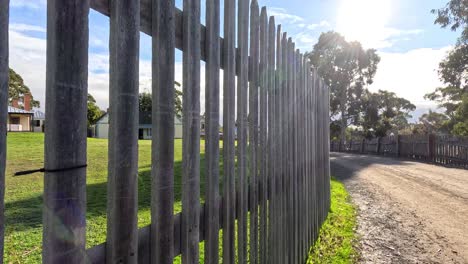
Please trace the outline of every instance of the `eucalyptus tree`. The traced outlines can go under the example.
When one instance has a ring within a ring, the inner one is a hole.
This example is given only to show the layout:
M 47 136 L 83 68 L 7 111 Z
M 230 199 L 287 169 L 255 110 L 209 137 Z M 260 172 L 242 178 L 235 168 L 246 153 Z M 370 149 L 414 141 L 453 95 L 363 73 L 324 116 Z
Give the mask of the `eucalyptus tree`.
M 344 37 L 337 32 L 329 31 L 331 32 L 322 33 L 312 52 L 307 55 L 312 65 L 318 72 L 330 89 L 331 100 L 330 105 L 332 118 L 340 120 L 340 136 L 343 141 L 346 137 L 346 129 L 349 125 L 359 123 L 360 110 L 362 107 L 362 98 L 367 85 L 372 84 L 380 58 L 374 49 L 364 49 L 360 43 L 355 41 L 351 42 L 346 41 Z

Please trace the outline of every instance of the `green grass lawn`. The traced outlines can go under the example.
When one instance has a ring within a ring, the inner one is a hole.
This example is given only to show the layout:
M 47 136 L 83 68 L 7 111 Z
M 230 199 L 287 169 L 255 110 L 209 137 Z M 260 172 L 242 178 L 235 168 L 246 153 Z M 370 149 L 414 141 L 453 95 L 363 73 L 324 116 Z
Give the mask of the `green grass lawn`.
M 357 222 L 356 219 L 356 211 L 354 205 L 350 202 L 350 198 L 343 184 L 332 178 L 331 187 L 331 206 L 329 214 L 320 232 L 318 241 L 315 244 L 311 249 L 309 255 L 308 264 L 323 263 L 323 264 L 336 263 L 357 263 L 358 257 L 358 253 L 354 247 L 354 243 L 356 240 L 356 235 L 355 230 Z
M 14 177 L 13 173 L 19 171 L 43 168 L 43 145 L 44 135 L 40 133 L 9 133 L 6 175 L 6 213 L 5 263 L 41 263 L 43 174 L 39 173 L 23 176 Z M 352 246 L 354 235 L 355 216 L 354 209 L 349 203 L 347 194 L 344 188 L 340 183 L 332 181 L 332 206 L 330 215 L 320 235 L 320 239 L 311 254 L 314 259 L 313 263 L 347 263 L 356 255 Z M 107 140 L 99 139 L 88 139 L 87 196 L 87 248 L 106 242 L 106 194 L 107 172 Z M 150 224 L 150 209 L 151 181 L 150 177 L 151 161 L 151 141 L 139 141 L 139 207 L 138 218 L 139 228 Z M 175 186 L 181 186 L 182 161 L 182 140 L 175 140 Z M 204 197 L 204 142 L 201 141 L 201 197 Z M 175 212 L 181 212 L 181 188 L 175 188 Z M 200 243 L 200 257 L 203 261 L 203 243 Z M 174 263 L 181 263 L 178 257 Z M 222 232 L 220 232 L 220 241 L 222 240 Z M 222 251 L 220 242 L 220 256 Z
M 41 257 L 43 173 L 37 173 L 25 176 L 14 177 L 13 174 L 18 171 L 43 168 L 43 147 L 44 135 L 40 133 L 9 133 L 6 175 L 6 192 L 5 196 L 6 214 L 5 263 L 41 263 Z M 87 248 L 105 242 L 106 236 L 106 193 L 107 171 L 107 140 L 99 139 L 88 139 L 87 198 Z M 139 141 L 139 202 L 138 224 L 142 227 L 150 224 L 150 193 L 151 145 L 151 141 Z M 175 140 L 175 186 L 181 186 L 182 160 L 182 140 Z M 204 142 L 201 142 L 201 195 L 204 191 Z M 175 212 L 181 212 L 181 188 L 175 188 Z

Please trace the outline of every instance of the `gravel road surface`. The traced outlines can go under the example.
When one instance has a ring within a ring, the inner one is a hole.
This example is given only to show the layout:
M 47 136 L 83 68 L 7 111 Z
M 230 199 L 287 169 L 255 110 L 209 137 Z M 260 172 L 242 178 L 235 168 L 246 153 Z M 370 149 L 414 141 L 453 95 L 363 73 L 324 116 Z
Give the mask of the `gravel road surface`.
M 385 157 L 340 153 L 331 153 L 332 175 L 343 181 L 358 209 L 358 234 L 360 238 L 359 247 L 362 263 L 468 263 L 468 170 L 449 168 L 428 164 Z

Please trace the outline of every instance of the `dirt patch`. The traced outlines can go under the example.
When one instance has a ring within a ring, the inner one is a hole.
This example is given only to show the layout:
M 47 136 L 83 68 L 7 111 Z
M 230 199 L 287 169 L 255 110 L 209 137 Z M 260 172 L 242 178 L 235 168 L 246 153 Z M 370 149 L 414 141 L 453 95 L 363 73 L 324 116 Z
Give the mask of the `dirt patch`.
M 374 156 L 339 154 L 334 153 L 331 160 L 332 174 L 344 182 L 354 202 L 358 208 L 358 228 L 357 232 L 360 238 L 358 248 L 361 253 L 361 263 L 468 263 L 468 171 L 464 170 L 439 167 L 433 165 Z

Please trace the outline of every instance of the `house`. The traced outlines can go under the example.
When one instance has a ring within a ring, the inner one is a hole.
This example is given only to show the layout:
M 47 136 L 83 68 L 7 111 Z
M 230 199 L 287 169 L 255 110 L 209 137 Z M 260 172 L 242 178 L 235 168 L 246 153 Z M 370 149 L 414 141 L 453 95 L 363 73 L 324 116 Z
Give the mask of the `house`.
M 29 132 L 33 131 L 32 123 L 34 118 L 34 112 L 31 105 L 32 97 L 29 93 L 23 95 L 22 100 L 18 99 L 12 99 L 11 104 L 8 108 L 7 129 L 8 132 Z
M 8 106 L 7 130 L 9 132 L 29 132 L 33 131 L 32 128 L 32 123 L 34 115 L 34 111 L 28 111 L 23 109 L 17 108 L 19 107 Z
M 152 139 L 152 119 L 151 112 L 140 112 L 139 115 L 139 139 Z M 109 124 L 109 116 L 106 112 L 96 123 L 94 126 L 94 134 L 96 138 L 108 138 Z M 179 118 L 175 117 L 175 133 L 174 138 L 182 138 L 182 122 Z

